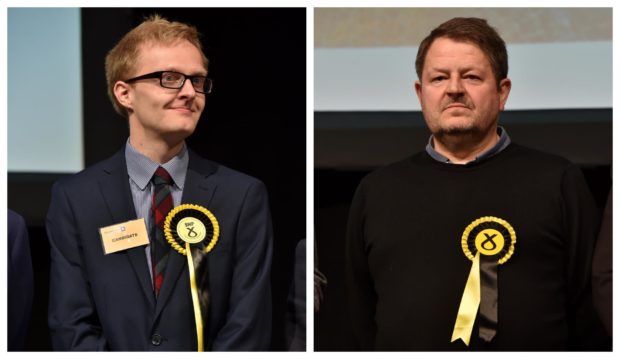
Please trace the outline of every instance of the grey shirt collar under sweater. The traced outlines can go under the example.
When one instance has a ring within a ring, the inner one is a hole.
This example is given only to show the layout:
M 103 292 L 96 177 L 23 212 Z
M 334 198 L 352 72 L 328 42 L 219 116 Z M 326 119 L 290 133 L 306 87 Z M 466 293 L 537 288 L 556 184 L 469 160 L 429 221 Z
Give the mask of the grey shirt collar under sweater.
M 511 142 L 511 140 L 506 131 L 503 127 L 499 126 L 498 125 L 497 132 L 500 137 L 498 142 L 491 148 L 478 156 L 473 160 L 467 163 L 468 164 L 475 163 L 491 157 L 499 153 L 505 149 Z M 439 162 L 446 163 L 452 163 L 449 159 L 438 152 L 434 149 L 433 144 L 433 136 L 431 135 L 425 149 L 429 156 L 435 160 Z

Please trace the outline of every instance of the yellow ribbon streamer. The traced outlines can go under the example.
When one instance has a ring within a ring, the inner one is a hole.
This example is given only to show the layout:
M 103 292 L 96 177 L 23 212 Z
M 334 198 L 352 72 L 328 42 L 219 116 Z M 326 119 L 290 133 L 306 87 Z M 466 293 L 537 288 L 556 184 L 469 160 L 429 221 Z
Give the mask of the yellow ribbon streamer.
M 204 351 L 203 344 L 203 327 L 201 311 L 198 297 L 197 286 L 195 276 L 195 271 L 192 257 L 190 247 L 190 243 L 186 242 L 186 249 L 190 278 L 190 282 L 192 298 L 194 310 L 196 327 L 197 339 L 198 351 L 200 352 Z
M 480 254 L 478 251 L 474 258 L 468 279 L 463 293 L 453 331 L 451 342 L 460 339 L 468 346 L 480 302 Z

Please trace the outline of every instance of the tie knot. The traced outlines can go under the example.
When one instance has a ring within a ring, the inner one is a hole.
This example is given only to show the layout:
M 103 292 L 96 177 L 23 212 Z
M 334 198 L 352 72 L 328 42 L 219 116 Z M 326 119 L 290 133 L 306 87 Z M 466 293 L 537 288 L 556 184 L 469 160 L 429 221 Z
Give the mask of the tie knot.
M 153 176 L 152 180 L 155 185 L 165 185 L 163 184 L 171 185 L 173 181 L 170 175 L 162 166 L 158 167 Z

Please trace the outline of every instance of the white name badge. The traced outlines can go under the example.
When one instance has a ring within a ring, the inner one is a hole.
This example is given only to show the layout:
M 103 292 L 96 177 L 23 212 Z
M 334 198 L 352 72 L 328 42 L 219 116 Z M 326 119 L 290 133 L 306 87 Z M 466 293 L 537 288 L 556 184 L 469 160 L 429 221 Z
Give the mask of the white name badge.
M 101 228 L 99 229 L 105 254 L 108 254 L 140 246 L 149 244 L 149 240 L 144 219 L 140 218 L 141 219 L 134 220 Z

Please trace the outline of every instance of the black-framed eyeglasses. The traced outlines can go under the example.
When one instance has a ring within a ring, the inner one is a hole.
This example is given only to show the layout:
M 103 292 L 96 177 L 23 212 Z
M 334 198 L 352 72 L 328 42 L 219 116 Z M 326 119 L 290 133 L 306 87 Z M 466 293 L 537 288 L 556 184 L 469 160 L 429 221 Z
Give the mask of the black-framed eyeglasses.
M 123 82 L 130 83 L 138 80 L 156 78 L 160 79 L 160 85 L 165 88 L 174 89 L 179 89 L 183 87 L 186 79 L 189 79 L 195 91 L 199 93 L 210 94 L 213 86 L 212 80 L 204 76 L 196 75 L 192 76 L 173 71 L 159 71 L 143 75 L 126 80 Z

